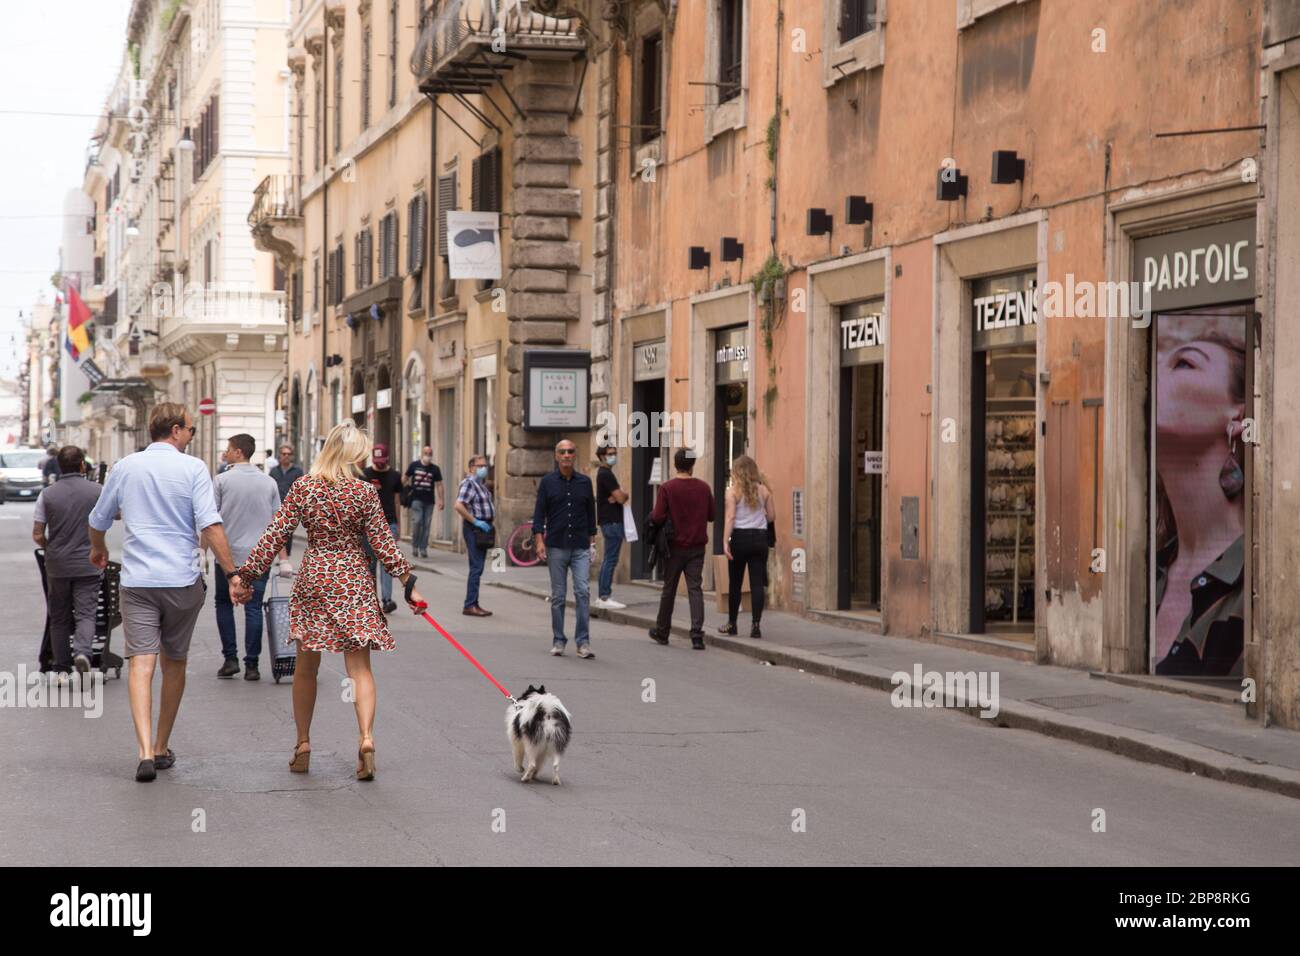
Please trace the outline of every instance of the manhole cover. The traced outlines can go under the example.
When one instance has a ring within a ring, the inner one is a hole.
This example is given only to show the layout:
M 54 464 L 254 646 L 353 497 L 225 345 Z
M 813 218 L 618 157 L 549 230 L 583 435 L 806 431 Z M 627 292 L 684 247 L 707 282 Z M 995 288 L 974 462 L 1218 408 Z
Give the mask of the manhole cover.
M 1030 702 L 1053 709 L 1062 710 L 1085 708 L 1108 703 L 1127 703 L 1125 699 L 1103 694 L 1082 694 L 1072 695 L 1026 699 Z

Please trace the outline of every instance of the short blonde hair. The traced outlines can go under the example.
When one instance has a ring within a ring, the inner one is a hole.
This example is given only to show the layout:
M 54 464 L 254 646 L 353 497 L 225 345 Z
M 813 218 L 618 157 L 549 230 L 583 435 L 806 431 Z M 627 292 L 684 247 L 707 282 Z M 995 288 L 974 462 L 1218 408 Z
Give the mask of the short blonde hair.
M 148 424 L 148 428 L 151 440 L 155 442 L 167 440 L 170 436 L 173 426 L 184 426 L 186 414 L 185 406 L 178 403 L 164 402 L 155 406 L 151 411 Z
M 357 428 L 354 422 L 348 419 L 333 428 L 326 438 L 322 449 L 311 468 L 310 474 L 333 484 L 344 478 L 353 477 L 351 468 L 365 460 L 371 452 L 371 439 L 365 431 Z

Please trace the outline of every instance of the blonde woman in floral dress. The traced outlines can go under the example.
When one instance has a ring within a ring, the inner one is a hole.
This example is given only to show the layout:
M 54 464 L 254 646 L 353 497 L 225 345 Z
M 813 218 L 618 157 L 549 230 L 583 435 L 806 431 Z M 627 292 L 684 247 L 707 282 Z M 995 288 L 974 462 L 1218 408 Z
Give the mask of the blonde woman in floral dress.
M 299 524 L 307 530 L 308 543 L 290 599 L 290 639 L 299 642 L 293 687 L 293 705 L 298 740 L 289 768 L 295 772 L 308 772 L 311 751 L 309 731 L 315 704 L 321 651 L 341 652 L 354 687 L 360 737 L 356 775 L 359 780 L 373 780 L 375 775 L 374 722 L 376 695 L 370 660 L 371 647 L 390 651 L 396 646 L 382 611 L 362 543 L 362 534 L 389 573 L 407 585 L 412 570 L 393 538 L 374 487 L 357 477 L 356 469 L 371 453 L 371 440 L 349 420 L 331 430 L 309 475 L 296 481 L 247 561 L 230 577 L 232 599 L 241 604 L 252 595 L 245 583 L 264 574 Z M 413 610 L 425 603 L 418 593 L 408 587 L 407 600 Z

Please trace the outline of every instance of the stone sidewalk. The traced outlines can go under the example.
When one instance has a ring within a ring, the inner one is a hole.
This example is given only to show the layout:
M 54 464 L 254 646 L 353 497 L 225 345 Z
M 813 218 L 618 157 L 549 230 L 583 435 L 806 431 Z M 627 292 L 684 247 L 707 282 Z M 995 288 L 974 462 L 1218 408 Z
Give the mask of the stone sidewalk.
M 998 673 L 1000 706 L 995 718 L 980 718 L 978 705 L 959 708 L 988 726 L 1025 729 L 1186 772 L 1300 798 L 1300 732 L 1262 725 L 1246 716 L 1244 705 L 1221 693 L 1191 687 L 1188 694 L 1161 688 L 1159 681 L 1015 661 L 1003 657 L 906 638 L 883 636 L 775 610 L 764 612 L 763 640 L 748 639 L 748 614 L 742 613 L 736 638 L 717 635 L 716 628 L 726 617 L 716 611 L 713 593 L 706 593 L 706 644 L 767 662 L 891 693 L 898 686 L 892 676 L 901 671 L 910 678 L 918 664 L 922 671 Z M 613 598 L 628 605 L 624 610 L 590 609 L 593 619 L 647 628 L 653 624 L 661 591 L 650 584 L 617 584 Z M 491 588 L 500 587 L 549 601 L 549 580 L 545 566 L 493 571 L 489 562 L 482 579 L 481 603 L 491 610 Z M 412 559 L 416 569 L 464 580 L 468 571 L 464 555 L 434 549 L 428 559 Z M 684 594 L 676 602 L 672 635 L 685 640 L 689 632 L 689 613 Z M 599 650 L 599 627 L 593 630 L 593 648 Z M 538 626 L 544 628 L 548 619 L 539 616 Z

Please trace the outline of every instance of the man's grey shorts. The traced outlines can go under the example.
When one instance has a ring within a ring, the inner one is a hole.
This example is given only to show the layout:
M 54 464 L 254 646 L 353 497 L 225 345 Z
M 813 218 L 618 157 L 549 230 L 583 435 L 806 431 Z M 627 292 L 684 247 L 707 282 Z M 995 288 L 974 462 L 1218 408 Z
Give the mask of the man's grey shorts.
M 186 660 L 195 625 L 204 601 L 206 584 L 201 575 L 192 585 L 186 587 L 120 588 L 120 606 L 124 629 L 124 656 L 128 658 L 142 654 L 162 654 L 172 660 Z

